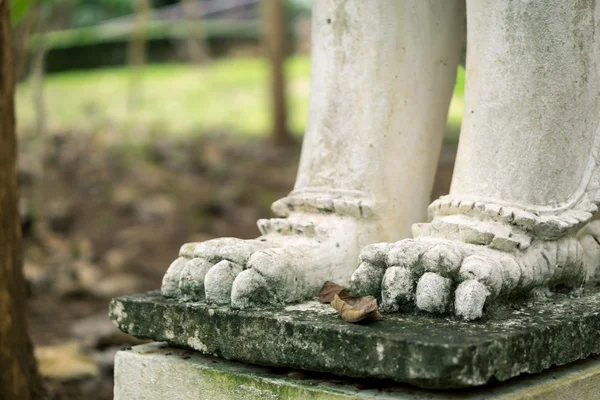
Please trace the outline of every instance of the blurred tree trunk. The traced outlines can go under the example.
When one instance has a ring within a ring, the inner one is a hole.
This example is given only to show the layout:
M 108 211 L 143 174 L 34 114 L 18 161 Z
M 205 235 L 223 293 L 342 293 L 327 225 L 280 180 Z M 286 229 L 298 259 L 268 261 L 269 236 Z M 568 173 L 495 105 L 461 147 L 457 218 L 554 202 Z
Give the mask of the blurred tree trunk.
M 193 24 L 194 28 L 189 31 L 186 40 L 186 45 L 188 56 L 193 63 L 202 63 L 208 60 L 209 56 L 205 43 L 201 35 L 202 31 L 201 29 L 202 21 L 200 17 L 201 13 L 201 3 L 197 0 L 180 0 L 185 21 L 189 24 Z
M 150 15 L 150 10 L 151 6 L 149 0 L 134 0 L 135 12 L 133 26 L 128 48 L 128 62 L 130 70 L 130 84 L 128 96 L 128 108 L 129 112 L 133 111 L 140 103 L 143 97 L 142 92 L 143 79 L 142 74 L 143 67 L 146 62 L 146 30 Z
M 26 287 L 22 271 L 21 236 L 17 205 L 16 140 L 14 110 L 14 71 L 12 51 L 11 28 L 8 5 L 8 1 L 4 0 L 0 2 L 0 400 L 25 400 L 42 398 L 42 384 L 38 375 L 27 328 Z
M 283 63 L 285 59 L 285 37 L 283 0 L 265 0 L 264 7 L 264 24 L 265 28 L 264 37 L 266 51 L 270 62 L 271 78 L 271 96 L 273 119 L 271 134 L 272 141 L 278 145 L 286 144 L 291 141 L 287 126 L 287 108 L 286 99 L 285 80 L 283 68 Z

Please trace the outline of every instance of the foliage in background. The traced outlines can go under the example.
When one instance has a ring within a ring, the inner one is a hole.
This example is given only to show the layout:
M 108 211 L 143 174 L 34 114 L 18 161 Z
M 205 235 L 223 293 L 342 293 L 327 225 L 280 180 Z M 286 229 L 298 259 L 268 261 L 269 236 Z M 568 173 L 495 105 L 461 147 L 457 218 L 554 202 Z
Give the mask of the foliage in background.
M 88 27 L 93 26 L 110 19 L 122 17 L 133 14 L 133 6 L 134 2 L 131 0 L 10 0 L 12 16 L 11 14 L 12 23 L 14 24 L 21 20 L 34 3 L 43 4 L 49 6 L 55 6 L 59 4 L 68 5 L 69 11 L 68 25 L 63 27 L 64 29 L 73 28 Z M 292 16 L 305 15 L 309 14 L 312 6 L 312 0 L 285 0 L 287 12 Z M 179 0 L 153 0 L 151 3 L 153 8 L 158 8 L 170 5 L 176 4 Z
M 10 0 L 11 12 L 11 21 L 13 25 L 17 23 L 24 17 L 28 10 L 31 6 L 34 0 Z
M 46 9 L 59 5 L 64 5 L 68 6 L 70 14 L 68 20 L 68 27 L 73 27 L 88 26 L 96 24 L 106 19 L 127 15 L 132 13 L 132 2 L 129 0 L 10 0 L 11 8 L 11 20 L 14 25 L 19 22 L 35 4 L 40 4 Z
M 286 11 L 289 16 L 295 17 L 303 15 L 310 15 L 312 7 L 312 0 L 286 0 Z
M 73 7 L 62 7 L 59 11 L 61 23 L 55 24 L 42 35 L 34 35 L 26 43 L 30 50 L 36 49 L 42 42 L 48 51 L 46 68 L 51 72 L 112 66 L 124 63 L 122 51 L 132 33 L 131 7 L 132 1 L 112 0 L 50 0 L 55 10 L 59 4 L 73 4 Z M 181 61 L 176 55 L 177 50 L 169 52 L 169 47 L 178 48 L 177 41 L 186 40 L 191 36 L 196 37 L 207 43 L 208 48 L 212 54 L 220 54 L 234 43 L 243 45 L 252 44 L 259 47 L 262 36 L 262 32 L 259 8 L 261 2 L 248 4 L 256 9 L 248 11 L 243 18 L 232 18 L 225 14 L 213 15 L 203 20 L 201 24 L 195 21 L 157 18 L 148 23 L 144 33 L 149 45 L 149 61 Z M 287 0 L 285 10 L 288 43 L 294 43 L 293 19 L 310 16 L 310 4 L 303 0 Z M 156 9 L 177 0 L 156 0 L 151 3 Z M 103 57 L 97 57 L 100 51 Z M 30 0 L 12 0 L 16 1 L 32 1 Z M 171 58 L 164 58 L 170 54 Z M 120 16 L 125 17 L 113 19 Z
M 93 26 L 104 20 L 127 15 L 133 13 L 133 0 L 76 0 L 74 4 L 70 21 L 70 27 L 76 27 Z

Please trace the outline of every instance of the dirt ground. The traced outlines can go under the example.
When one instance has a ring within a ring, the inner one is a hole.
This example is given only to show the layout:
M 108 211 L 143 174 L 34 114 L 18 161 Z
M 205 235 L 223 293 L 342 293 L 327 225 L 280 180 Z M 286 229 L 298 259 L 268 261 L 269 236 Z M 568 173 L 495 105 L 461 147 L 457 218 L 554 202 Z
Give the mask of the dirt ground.
M 24 236 L 25 272 L 30 288 L 30 328 L 41 370 L 46 377 L 49 399 L 112 399 L 113 355 L 119 348 L 137 343 L 135 339 L 118 332 L 106 317 L 109 299 L 118 295 L 159 288 L 163 274 L 183 243 L 223 236 L 250 238 L 257 236 L 256 219 L 271 216 L 270 203 L 292 190 L 300 149 L 299 143 L 283 148 L 275 148 L 262 140 L 221 134 L 204 135 L 183 141 L 160 140 L 151 145 L 106 145 L 92 137 L 58 134 L 50 137 L 40 153 L 40 147 L 25 141 L 20 146 L 19 178 L 21 186 L 21 208 Z M 432 198 L 448 192 L 453 167 L 455 146 L 444 146 Z M 34 167 L 41 156 L 43 168 Z

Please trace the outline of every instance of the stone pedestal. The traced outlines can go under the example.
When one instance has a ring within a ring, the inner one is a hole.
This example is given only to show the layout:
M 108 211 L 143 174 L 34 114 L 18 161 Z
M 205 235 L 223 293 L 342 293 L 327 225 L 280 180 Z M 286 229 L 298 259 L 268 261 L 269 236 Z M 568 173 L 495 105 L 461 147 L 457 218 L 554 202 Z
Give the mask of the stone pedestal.
M 416 388 L 387 381 L 358 379 L 345 379 L 323 374 L 245 365 L 181 349 L 170 348 L 166 343 L 153 343 L 123 350 L 117 353 L 115 371 L 115 400 L 227 400 L 326 399 L 330 400 L 371 399 L 433 400 L 438 399 L 461 399 L 562 400 L 566 399 L 593 400 L 600 398 L 600 360 L 592 358 L 561 367 L 556 367 L 541 374 L 516 378 L 506 383 L 486 386 L 478 389 L 462 389 L 451 391 L 434 391 Z
M 475 322 L 462 322 L 452 318 L 435 317 L 428 314 L 384 314 L 384 320 L 365 324 L 350 324 L 342 321 L 329 305 L 312 302 L 288 306 L 283 309 L 244 311 L 164 298 L 157 292 L 116 298 L 111 304 L 111 317 L 122 330 L 135 336 L 167 342 L 174 346 L 184 347 L 221 358 L 255 364 L 329 373 L 351 377 L 388 379 L 428 388 L 455 388 L 477 386 L 509 379 L 524 373 L 536 373 L 555 365 L 562 365 L 600 353 L 600 292 L 596 287 L 576 297 L 561 295 L 529 304 L 507 306 L 489 310 L 485 319 Z

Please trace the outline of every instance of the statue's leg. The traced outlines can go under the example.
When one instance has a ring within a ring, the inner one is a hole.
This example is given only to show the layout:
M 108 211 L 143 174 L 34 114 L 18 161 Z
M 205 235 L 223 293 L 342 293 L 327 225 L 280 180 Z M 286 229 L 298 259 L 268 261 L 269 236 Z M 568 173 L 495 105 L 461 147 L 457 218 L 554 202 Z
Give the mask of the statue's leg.
M 598 66 L 600 2 L 567 0 L 527 1 L 467 0 L 467 78 L 463 124 L 450 195 L 435 201 L 429 208 L 432 223 L 413 225 L 414 239 L 368 247 L 361 254 L 363 262 L 351 280 L 357 290 L 373 293 L 380 289 L 384 304 L 392 309 L 414 301 L 419 309 L 432 312 L 453 312 L 466 319 L 481 318 L 484 306 L 499 298 L 538 293 L 546 294 L 555 287 L 578 288 L 592 274 L 600 247 L 590 226 L 577 237 L 576 232 L 590 221 L 600 201 L 600 171 L 598 167 L 600 78 Z
M 308 122 L 296 184 L 289 196 L 273 203 L 273 211 L 281 218 L 258 221 L 262 236 L 255 240 L 224 238 L 184 245 L 177 260 L 170 267 L 163 280 L 162 293 L 166 296 L 200 299 L 241 308 L 260 303 L 282 303 L 296 301 L 315 295 L 326 280 L 348 283 L 361 248 L 370 243 L 407 237 L 414 222 L 425 220 L 455 76 L 464 37 L 464 5 L 462 1 L 380 0 L 375 2 L 331 0 L 314 2 L 312 67 Z

